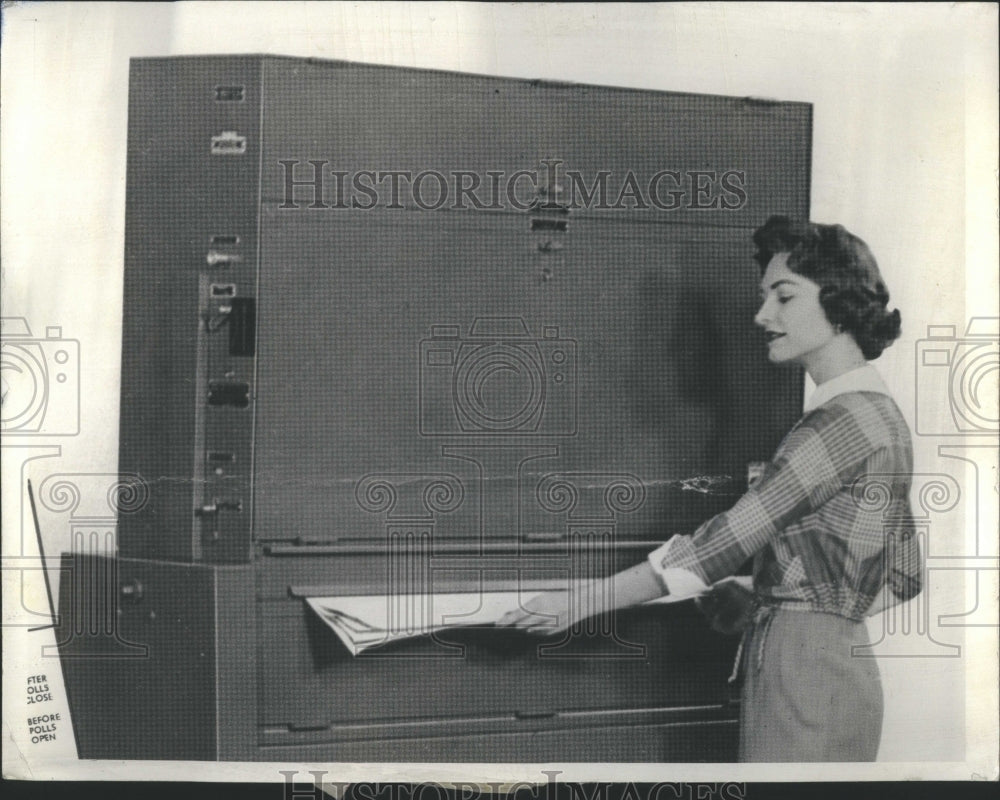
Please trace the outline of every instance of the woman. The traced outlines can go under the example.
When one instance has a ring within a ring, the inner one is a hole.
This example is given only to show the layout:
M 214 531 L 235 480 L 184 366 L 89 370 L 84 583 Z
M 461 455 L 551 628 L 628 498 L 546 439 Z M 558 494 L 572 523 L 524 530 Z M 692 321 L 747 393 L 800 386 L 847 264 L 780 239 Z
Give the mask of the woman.
M 887 310 L 889 296 L 868 246 L 840 226 L 796 222 L 774 216 L 753 235 L 762 272 L 762 304 L 754 322 L 763 329 L 771 362 L 803 366 L 817 386 L 800 420 L 792 428 L 759 479 L 732 509 L 707 521 L 692 534 L 673 537 L 638 566 L 583 588 L 568 610 L 566 592 L 542 593 L 501 621 L 538 634 L 565 629 L 589 615 L 638 604 L 665 594 L 702 597 L 699 604 L 719 630 L 744 630 L 736 666 L 742 677 L 740 761 L 864 761 L 876 758 L 882 723 L 882 691 L 875 659 L 851 654 L 868 641 L 864 617 L 920 592 L 920 553 L 911 526 L 908 498 L 913 459 L 909 432 L 900 412 L 875 370 L 867 363 L 899 336 L 900 312 Z M 729 580 L 708 591 L 707 587 L 732 575 L 750 556 L 754 558 L 752 593 Z M 870 503 L 872 486 L 884 492 L 885 502 Z

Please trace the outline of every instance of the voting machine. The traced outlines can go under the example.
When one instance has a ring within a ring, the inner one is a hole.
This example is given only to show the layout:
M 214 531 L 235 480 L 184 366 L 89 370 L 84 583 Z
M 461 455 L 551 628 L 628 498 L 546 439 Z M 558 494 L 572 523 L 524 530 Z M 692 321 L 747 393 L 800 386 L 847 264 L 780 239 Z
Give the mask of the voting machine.
M 773 213 L 808 218 L 811 109 L 806 103 L 625 89 L 271 56 L 134 58 L 130 75 L 119 470 L 133 486 L 119 512 L 116 555 L 66 553 L 60 595 L 60 654 L 81 758 L 303 761 L 730 761 L 735 759 L 737 707 L 727 682 L 737 642 L 711 631 L 691 602 L 652 605 L 592 619 L 562 634 L 530 639 L 506 628 L 461 626 L 351 654 L 310 609 L 309 597 L 384 597 L 387 625 L 404 629 L 434 593 L 530 592 L 568 586 L 639 563 L 655 547 L 731 506 L 801 412 L 802 373 L 771 366 L 754 322 L 760 279 L 750 234 Z

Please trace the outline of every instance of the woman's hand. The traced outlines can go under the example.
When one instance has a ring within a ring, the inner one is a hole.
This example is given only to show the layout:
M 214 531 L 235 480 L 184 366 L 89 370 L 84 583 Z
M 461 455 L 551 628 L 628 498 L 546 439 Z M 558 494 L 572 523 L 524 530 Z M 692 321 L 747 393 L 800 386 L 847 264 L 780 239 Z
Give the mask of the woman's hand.
M 548 591 L 535 596 L 498 620 L 497 625 L 511 626 L 533 634 L 552 635 L 566 630 L 575 624 L 590 617 L 641 604 L 661 596 L 664 592 L 662 584 L 649 563 L 644 560 L 638 564 L 606 578 L 574 582 L 570 591 Z
M 696 599 L 696 605 L 709 621 L 712 628 L 718 632 L 729 635 L 740 633 L 746 628 L 750 621 L 756 605 L 755 594 L 735 580 L 730 579 L 715 584 L 703 595 Z
M 574 623 L 570 610 L 570 599 L 568 591 L 547 591 L 532 597 L 526 602 L 522 602 L 519 607 L 507 613 L 497 622 L 497 626 L 511 626 L 532 634 L 543 635 L 552 635 L 568 629 Z

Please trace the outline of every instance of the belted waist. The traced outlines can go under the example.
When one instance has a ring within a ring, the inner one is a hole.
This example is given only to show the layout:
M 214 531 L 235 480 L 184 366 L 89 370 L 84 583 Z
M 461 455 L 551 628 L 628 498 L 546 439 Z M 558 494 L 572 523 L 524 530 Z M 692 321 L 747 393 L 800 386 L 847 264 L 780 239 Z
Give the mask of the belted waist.
M 735 683 L 739 678 L 747 644 L 755 631 L 759 631 L 754 668 L 758 673 L 763 663 L 765 646 L 774 617 L 778 611 L 807 612 L 835 616 L 847 621 L 860 624 L 861 621 L 830 612 L 818 610 L 805 601 L 783 601 L 758 596 L 755 597 L 749 621 L 743 631 L 736 654 L 732 671 L 728 679 L 729 684 Z

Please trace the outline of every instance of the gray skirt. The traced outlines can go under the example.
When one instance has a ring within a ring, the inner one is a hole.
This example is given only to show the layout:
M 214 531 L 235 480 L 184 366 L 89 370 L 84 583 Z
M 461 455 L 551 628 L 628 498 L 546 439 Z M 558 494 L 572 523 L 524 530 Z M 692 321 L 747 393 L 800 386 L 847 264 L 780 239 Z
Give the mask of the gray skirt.
M 846 762 L 875 761 L 879 747 L 883 715 L 883 694 L 877 665 L 873 657 L 852 655 L 852 648 L 870 643 L 865 624 L 832 614 L 761 606 L 745 634 L 738 666 L 742 677 L 739 760 L 750 762 Z

